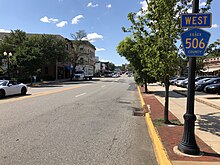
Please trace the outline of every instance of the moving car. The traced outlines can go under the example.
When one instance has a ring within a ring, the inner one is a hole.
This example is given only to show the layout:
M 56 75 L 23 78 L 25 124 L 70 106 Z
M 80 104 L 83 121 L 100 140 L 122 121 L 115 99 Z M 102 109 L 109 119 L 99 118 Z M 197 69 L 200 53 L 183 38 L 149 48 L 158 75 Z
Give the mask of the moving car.
M 26 85 L 17 81 L 9 80 L 0 80 L 0 98 L 11 95 L 19 94 L 24 95 L 27 93 L 27 89 L 28 89 Z
M 220 77 L 216 78 L 211 78 L 210 80 L 200 83 L 196 84 L 195 86 L 195 90 L 198 91 L 203 91 L 204 89 L 207 85 L 216 84 L 220 83 Z
M 216 84 L 207 85 L 204 89 L 204 91 L 207 93 L 211 93 L 215 94 L 216 93 L 220 94 L 220 83 Z

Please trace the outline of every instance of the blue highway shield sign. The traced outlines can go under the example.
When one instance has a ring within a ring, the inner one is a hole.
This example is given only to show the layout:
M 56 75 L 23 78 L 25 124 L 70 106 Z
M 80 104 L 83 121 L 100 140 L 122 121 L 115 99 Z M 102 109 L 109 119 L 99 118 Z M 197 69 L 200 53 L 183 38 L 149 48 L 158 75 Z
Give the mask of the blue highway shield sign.
M 181 27 L 184 28 L 210 28 L 212 25 L 212 14 L 210 13 L 191 13 L 189 14 L 182 14 L 181 17 Z
M 181 34 L 181 38 L 184 49 L 185 55 L 189 57 L 196 57 L 203 56 L 207 47 L 211 34 L 210 33 L 200 29 L 195 28 L 190 30 L 189 30 Z

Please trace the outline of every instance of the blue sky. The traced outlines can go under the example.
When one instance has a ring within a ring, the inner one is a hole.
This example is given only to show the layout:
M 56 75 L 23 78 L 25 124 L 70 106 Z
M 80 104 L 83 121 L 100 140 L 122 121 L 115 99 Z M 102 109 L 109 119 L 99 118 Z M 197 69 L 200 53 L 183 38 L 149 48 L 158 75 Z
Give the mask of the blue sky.
M 128 34 L 122 32 L 121 28 L 122 26 L 129 27 L 130 23 L 127 19 L 127 14 L 132 11 L 133 12 L 137 11 L 141 8 L 147 7 L 143 0 L 138 1 L 118 0 L 0 0 L 0 4 L 1 8 L 0 13 L 0 32 L 8 31 L 18 29 L 20 29 L 28 33 L 35 33 L 58 34 L 62 35 L 64 37 L 71 39 L 70 33 L 74 33 L 81 29 L 87 31 L 88 37 L 97 48 L 96 54 L 101 60 L 110 61 L 117 65 L 121 65 L 127 61 L 116 53 L 116 47 L 120 41 L 124 39 Z M 213 13 L 213 28 L 207 29 L 212 35 L 210 41 L 211 42 L 215 41 L 218 38 L 220 38 L 219 28 L 220 22 L 219 16 L 220 14 L 219 10 L 220 4 L 220 0 L 213 0 L 211 12 Z M 201 7 L 205 0 L 200 0 Z

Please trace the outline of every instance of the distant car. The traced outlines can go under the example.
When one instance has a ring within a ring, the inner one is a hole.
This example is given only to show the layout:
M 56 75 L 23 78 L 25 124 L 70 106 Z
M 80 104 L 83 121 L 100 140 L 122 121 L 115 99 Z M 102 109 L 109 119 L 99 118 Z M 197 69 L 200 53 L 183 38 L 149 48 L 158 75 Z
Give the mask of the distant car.
M 27 93 L 27 89 L 28 89 L 26 85 L 17 81 L 7 80 L 0 80 L 0 98 L 2 98 L 6 96 L 19 94 L 24 95 Z
M 130 73 L 129 72 L 128 77 L 132 77 L 132 73 Z
M 210 80 L 212 78 L 204 78 L 202 79 L 201 79 L 195 82 L 195 85 L 197 85 L 197 84 L 205 82 Z
M 186 79 L 186 77 L 180 77 L 176 78 L 172 80 L 170 80 L 170 84 L 173 85 L 177 83 L 177 81 Z
M 179 80 L 176 82 L 176 86 L 181 87 L 186 87 L 188 83 L 188 78 L 187 78 L 183 80 Z
M 114 78 L 116 78 L 121 77 L 117 74 L 113 74 L 112 77 Z
M 198 91 L 203 91 L 204 89 L 207 85 L 216 84 L 220 83 L 220 77 L 218 78 L 212 78 L 209 80 L 205 82 L 199 83 L 195 85 L 195 90 Z
M 204 89 L 204 91 L 207 93 L 211 93 L 216 94 L 217 92 L 220 96 L 220 83 L 216 84 L 207 85 Z
M 76 71 L 73 78 L 75 79 L 73 80 L 84 80 L 85 79 L 85 75 L 84 71 Z

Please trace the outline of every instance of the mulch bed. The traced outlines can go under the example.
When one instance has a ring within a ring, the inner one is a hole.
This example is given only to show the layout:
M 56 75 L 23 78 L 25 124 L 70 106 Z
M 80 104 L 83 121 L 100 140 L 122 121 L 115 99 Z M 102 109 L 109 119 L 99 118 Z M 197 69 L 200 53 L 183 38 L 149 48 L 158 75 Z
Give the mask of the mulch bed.
M 154 95 L 155 94 L 148 94 L 144 93 L 144 87 L 139 88 L 141 89 L 142 95 L 146 105 L 150 105 L 150 115 L 156 129 L 162 142 L 164 147 L 166 150 L 170 160 L 189 161 L 220 161 L 220 154 L 218 154 L 214 151 L 205 143 L 198 137 L 196 135 L 196 140 L 197 144 L 202 152 L 204 152 L 204 155 L 200 157 L 190 157 L 186 156 L 178 155 L 174 153 L 173 148 L 178 145 L 181 141 L 183 134 L 183 132 L 184 126 L 175 125 L 171 127 L 161 122 L 157 122 L 162 120 L 164 116 L 164 106 L 158 101 Z M 174 121 L 179 121 L 170 111 L 169 113 L 169 119 L 171 122 Z

